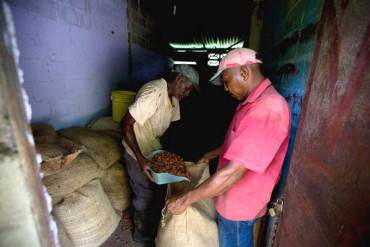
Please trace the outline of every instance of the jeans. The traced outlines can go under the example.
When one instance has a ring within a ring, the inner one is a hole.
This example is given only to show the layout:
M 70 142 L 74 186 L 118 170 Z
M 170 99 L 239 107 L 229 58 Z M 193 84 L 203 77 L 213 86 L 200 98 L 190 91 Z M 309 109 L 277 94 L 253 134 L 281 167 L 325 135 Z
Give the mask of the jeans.
M 224 218 L 218 213 L 218 229 L 219 235 L 220 247 L 254 247 L 253 238 L 253 226 L 256 220 L 246 221 L 234 221 L 228 220 Z

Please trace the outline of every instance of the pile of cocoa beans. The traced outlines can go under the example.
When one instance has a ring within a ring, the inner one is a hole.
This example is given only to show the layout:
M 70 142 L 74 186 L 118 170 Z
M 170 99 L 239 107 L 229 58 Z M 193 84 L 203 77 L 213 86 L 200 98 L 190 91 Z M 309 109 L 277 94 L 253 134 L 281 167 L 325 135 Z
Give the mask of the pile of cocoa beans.
M 152 160 L 152 168 L 157 172 L 164 172 L 179 176 L 189 177 L 188 172 L 187 172 L 184 160 L 178 155 L 173 153 L 167 152 L 161 152 L 153 157 Z

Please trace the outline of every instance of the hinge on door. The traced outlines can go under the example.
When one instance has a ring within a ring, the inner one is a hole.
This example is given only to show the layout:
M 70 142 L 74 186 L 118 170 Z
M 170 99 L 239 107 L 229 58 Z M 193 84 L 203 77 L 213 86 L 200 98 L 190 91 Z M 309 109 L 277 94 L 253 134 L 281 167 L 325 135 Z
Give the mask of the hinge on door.
M 284 202 L 282 198 L 277 199 L 275 202 L 273 202 L 271 206 L 268 210 L 268 212 L 271 217 L 276 217 L 281 215 L 279 214 L 281 214 L 283 210 L 283 206 Z
M 274 245 L 275 238 L 278 227 L 278 226 L 283 209 L 283 207 L 284 203 L 283 198 L 279 198 L 274 202 L 269 205 L 271 205 L 268 210 L 269 216 L 271 217 L 269 225 L 270 230 L 267 232 L 269 232 L 267 237 L 266 238 L 266 247 L 273 247 Z

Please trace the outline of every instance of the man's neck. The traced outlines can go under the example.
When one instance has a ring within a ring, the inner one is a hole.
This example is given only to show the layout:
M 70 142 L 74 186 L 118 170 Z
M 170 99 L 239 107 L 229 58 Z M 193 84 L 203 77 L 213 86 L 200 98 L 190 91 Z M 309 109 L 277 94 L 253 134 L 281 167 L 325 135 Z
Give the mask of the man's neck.
M 171 99 L 173 95 L 172 92 L 172 88 L 169 81 L 168 83 L 167 81 L 167 90 L 169 98 Z
M 250 88 L 248 92 L 248 95 L 250 95 L 253 91 L 265 78 L 262 76 L 258 76 L 260 77 L 255 78 L 255 80 L 253 80 L 253 81 Z
M 173 97 L 171 85 L 170 86 L 169 82 L 167 82 L 167 88 L 168 96 L 170 100 L 172 106 L 174 106 Z

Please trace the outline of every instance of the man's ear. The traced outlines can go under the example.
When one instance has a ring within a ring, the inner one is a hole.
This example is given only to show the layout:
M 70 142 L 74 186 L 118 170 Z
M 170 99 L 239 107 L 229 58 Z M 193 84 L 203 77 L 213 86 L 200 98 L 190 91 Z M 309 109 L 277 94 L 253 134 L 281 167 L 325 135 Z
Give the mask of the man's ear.
M 178 73 L 175 78 L 176 85 L 177 84 L 179 84 L 182 78 L 182 74 Z
M 247 66 L 240 66 L 240 74 L 244 81 L 247 81 L 248 77 L 249 79 L 250 72 Z

